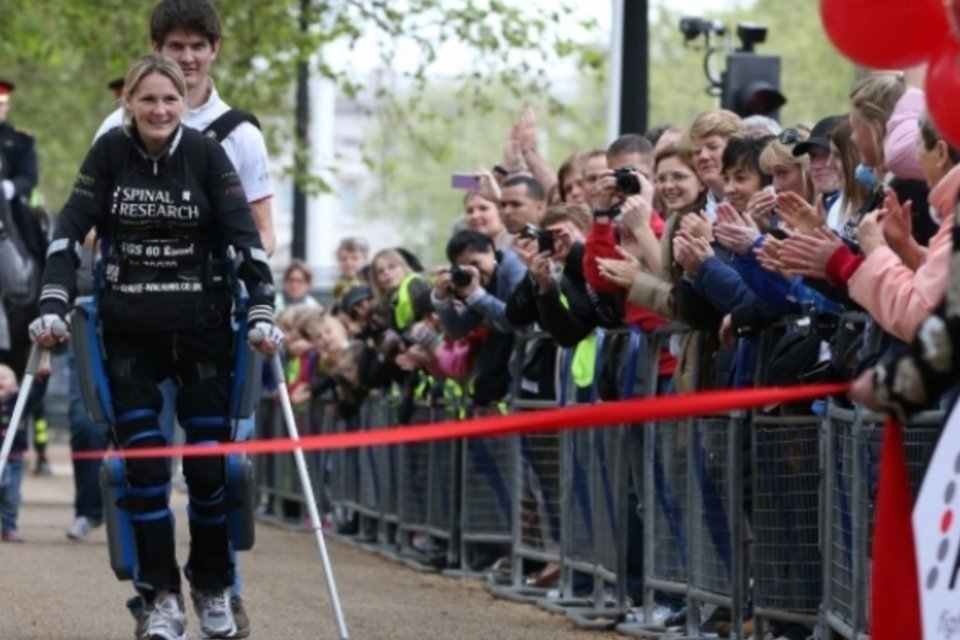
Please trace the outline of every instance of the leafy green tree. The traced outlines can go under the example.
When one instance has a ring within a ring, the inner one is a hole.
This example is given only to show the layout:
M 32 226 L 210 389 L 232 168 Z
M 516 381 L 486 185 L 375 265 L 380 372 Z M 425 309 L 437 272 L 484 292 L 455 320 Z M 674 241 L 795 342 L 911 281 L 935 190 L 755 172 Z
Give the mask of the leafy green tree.
M 537 112 L 541 139 L 539 150 L 553 166 L 559 166 L 566 157 L 577 151 L 603 146 L 605 138 L 605 89 L 595 76 L 579 80 L 573 101 L 564 102 L 547 95 L 512 96 L 505 88 L 495 84 L 491 92 L 502 97 L 493 107 L 458 99 L 455 83 L 435 83 L 421 98 L 432 106 L 435 117 L 424 119 L 411 118 L 402 101 L 387 103 L 376 115 L 377 129 L 366 145 L 366 153 L 374 158 L 370 163 L 374 171 L 374 185 L 367 192 L 363 208 L 366 218 L 390 220 L 395 223 L 404 245 L 431 264 L 444 262 L 443 251 L 456 219 L 462 214 L 464 192 L 450 189 L 451 173 L 467 173 L 490 168 L 500 161 L 511 127 L 523 107 L 528 104 Z
M 351 66 L 337 70 L 315 55 L 326 45 L 336 43 L 352 48 L 375 46 L 381 59 L 391 63 L 402 55 L 413 96 L 427 85 L 430 70 L 447 44 L 455 42 L 473 53 L 474 61 L 455 81 L 460 88 L 486 85 L 495 77 L 514 94 L 537 92 L 545 85 L 545 68 L 559 59 L 569 59 L 588 67 L 600 63 L 595 56 L 581 56 L 582 46 L 563 34 L 576 12 L 566 0 L 550 11 L 498 0 L 409 0 L 399 3 L 376 0 L 218 0 L 217 5 L 223 21 L 224 43 L 215 73 L 220 91 L 235 105 L 255 112 L 268 124 L 268 141 L 275 150 L 292 137 L 293 90 L 300 62 L 308 62 L 316 71 L 333 79 L 348 96 L 362 89 Z M 100 0 L 96 2 L 64 2 L 60 0 L 4 0 L 0 5 L 0 21 L 4 31 L 0 44 L 3 73 L 19 83 L 12 121 L 36 133 L 41 161 L 41 188 L 52 208 L 60 207 L 97 126 L 112 107 L 105 85 L 149 49 L 148 19 L 155 0 Z M 430 114 L 432 106 L 423 102 L 410 105 L 410 113 Z M 591 29 L 591 21 L 578 19 L 580 29 Z M 492 99 L 481 91 L 476 99 Z
M 445 85 L 439 85 L 416 96 L 414 104 L 430 104 L 434 112 L 428 117 L 418 117 L 404 95 L 398 96 L 377 114 L 378 129 L 367 145 L 367 153 L 382 160 L 364 209 L 368 217 L 395 220 L 404 242 L 430 260 L 439 260 L 454 221 L 460 213 L 462 193 L 449 189 L 449 174 L 491 166 L 499 157 L 511 123 L 525 99 L 508 95 L 492 104 L 468 100 Z M 814 122 L 822 116 L 846 111 L 847 95 L 854 78 L 854 68 L 833 49 L 823 32 L 815 2 L 784 3 L 773 0 L 759 0 L 748 7 L 707 14 L 735 30 L 738 21 L 759 22 L 769 27 L 768 41 L 757 50 L 782 55 L 782 89 L 789 101 L 780 113 L 782 123 Z M 683 126 L 701 111 L 718 107 L 719 99 L 706 93 L 708 83 L 703 70 L 703 51 L 684 46 L 678 27 L 682 13 L 662 6 L 651 17 L 650 42 L 650 125 L 668 123 Z M 602 146 L 605 139 L 607 92 L 602 80 L 606 76 L 607 55 L 604 46 L 594 46 L 592 56 L 581 52 L 581 59 L 591 58 L 598 73 L 578 83 L 574 96 L 561 100 L 554 94 L 541 94 L 529 97 L 541 116 L 541 130 L 550 142 L 548 157 L 554 167 L 573 151 Z M 715 74 L 723 64 L 722 51 L 714 59 Z M 487 94 L 502 96 L 509 93 L 498 86 Z

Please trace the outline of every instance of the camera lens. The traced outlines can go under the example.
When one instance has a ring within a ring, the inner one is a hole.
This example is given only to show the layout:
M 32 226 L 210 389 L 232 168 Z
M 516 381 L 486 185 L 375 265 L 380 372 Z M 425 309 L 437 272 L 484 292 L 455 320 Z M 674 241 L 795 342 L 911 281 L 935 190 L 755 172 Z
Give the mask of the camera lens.
M 454 267 L 451 271 L 451 280 L 455 287 L 462 288 L 468 286 L 471 282 L 472 278 L 470 272 L 460 267 Z
M 641 185 L 639 179 L 633 172 L 633 168 L 625 167 L 614 172 L 616 181 L 617 190 L 622 193 L 628 195 L 633 195 L 641 193 Z

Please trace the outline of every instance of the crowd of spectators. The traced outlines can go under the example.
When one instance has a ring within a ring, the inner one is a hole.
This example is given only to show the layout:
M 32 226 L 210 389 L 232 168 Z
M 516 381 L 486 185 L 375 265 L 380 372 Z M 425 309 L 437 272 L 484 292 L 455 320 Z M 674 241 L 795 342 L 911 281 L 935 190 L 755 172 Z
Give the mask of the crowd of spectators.
M 925 114 L 922 68 L 870 74 L 851 87 L 848 113 L 810 115 L 807 121 L 785 124 L 717 109 L 700 113 L 693 120 L 620 136 L 606 148 L 573 150 L 556 171 L 539 155 L 537 122 L 531 109 L 525 109 L 509 133 L 504 157 L 489 170 L 477 171 L 479 187 L 464 194 L 462 213 L 445 247 L 447 265 L 425 265 L 402 247 L 387 248 L 371 256 L 362 238 L 345 239 L 336 253 L 342 272 L 332 305 L 320 306 L 308 296 L 309 271 L 297 262 L 286 271 L 278 311 L 288 339 L 288 381 L 295 403 L 322 400 L 350 420 L 370 394 L 399 394 L 399 422 L 409 422 L 417 401 L 437 402 L 456 392 L 477 412 L 500 411 L 510 397 L 556 401 L 561 394 L 555 373 L 559 349 L 573 352 L 573 398 L 582 402 L 607 400 L 655 388 L 659 393 L 857 378 L 857 397 L 874 406 L 908 413 L 941 403 L 942 370 L 935 386 L 919 395 L 897 384 L 892 364 L 944 299 L 950 275 L 952 233 L 960 179 L 960 151 L 943 139 Z M 672 321 L 689 329 L 662 347 L 655 380 L 624 381 L 625 370 L 615 355 L 623 350 L 622 339 L 608 340 L 597 356 L 596 330 L 636 327 L 649 336 Z M 878 329 L 867 342 L 862 323 L 852 330 L 839 319 L 848 312 L 862 312 Z M 759 337 L 772 335 L 761 378 L 757 373 Z M 541 337 L 515 357 L 517 340 L 533 331 Z M 771 408 L 781 414 L 813 413 L 819 405 Z M 805 638 L 808 629 L 777 628 L 780 638 Z

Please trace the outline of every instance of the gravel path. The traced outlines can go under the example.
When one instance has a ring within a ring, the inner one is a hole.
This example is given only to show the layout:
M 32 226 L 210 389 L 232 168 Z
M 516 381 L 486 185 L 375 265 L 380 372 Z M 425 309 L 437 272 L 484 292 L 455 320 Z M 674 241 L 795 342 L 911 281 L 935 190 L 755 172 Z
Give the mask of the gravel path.
M 129 640 L 133 635 L 133 622 L 122 603 L 131 592 L 129 583 L 117 582 L 109 569 L 103 528 L 97 529 L 85 543 L 69 542 L 63 532 L 72 519 L 72 482 L 66 446 L 56 444 L 51 450 L 55 476 L 43 478 L 25 477 L 20 526 L 27 544 L 0 544 L 0 640 Z M 375 555 L 327 540 L 351 639 L 355 640 L 462 639 L 597 640 L 615 635 L 579 630 L 562 617 L 548 614 L 533 606 L 515 604 L 492 598 L 475 582 L 422 574 Z M 247 581 L 245 597 L 253 628 L 252 638 L 271 640 L 337 638 L 314 537 L 261 524 L 257 531 L 257 543 L 253 551 L 241 555 L 240 562 Z M 186 538 L 185 497 L 175 491 L 179 540 Z M 186 559 L 186 547 L 181 544 L 179 558 Z M 197 636 L 191 613 L 191 639 Z

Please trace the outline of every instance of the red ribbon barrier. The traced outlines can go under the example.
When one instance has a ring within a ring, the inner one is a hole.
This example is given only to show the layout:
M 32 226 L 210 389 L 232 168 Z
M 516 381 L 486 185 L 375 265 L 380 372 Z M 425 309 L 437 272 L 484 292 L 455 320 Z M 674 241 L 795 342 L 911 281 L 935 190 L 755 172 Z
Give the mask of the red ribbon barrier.
M 417 425 L 401 426 L 375 430 L 306 436 L 297 441 L 289 439 L 256 440 L 212 445 L 170 446 L 130 449 L 121 451 L 90 451 L 74 453 L 74 459 L 97 459 L 107 455 L 131 458 L 214 456 L 237 453 L 258 454 L 291 452 L 298 448 L 308 451 L 355 448 L 466 438 L 499 437 L 524 433 L 538 433 L 685 418 L 748 409 L 768 405 L 800 402 L 846 392 L 849 388 L 849 382 L 808 386 L 759 388 L 713 391 L 620 401 L 591 405 L 577 405 L 567 408 Z

